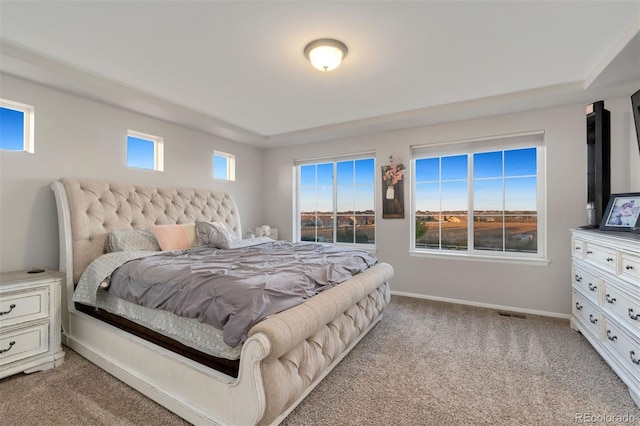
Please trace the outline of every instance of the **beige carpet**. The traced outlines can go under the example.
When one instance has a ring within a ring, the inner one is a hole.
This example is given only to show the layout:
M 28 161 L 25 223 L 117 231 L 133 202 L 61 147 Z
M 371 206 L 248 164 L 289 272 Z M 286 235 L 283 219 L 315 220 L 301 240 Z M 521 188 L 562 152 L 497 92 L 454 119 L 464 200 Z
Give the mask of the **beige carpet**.
M 623 424 L 626 415 L 640 421 L 640 411 L 631 400 L 626 387 L 580 334 L 570 329 L 568 321 L 528 315 L 525 319 L 499 316 L 494 310 L 394 296 L 384 318 L 282 424 L 287 426 L 300 425 L 552 425 L 584 423 L 602 418 L 609 424 Z M 4 425 L 184 425 L 184 421 L 97 368 L 67 348 L 67 360 L 59 368 L 30 375 L 16 375 L 0 381 L 0 421 Z

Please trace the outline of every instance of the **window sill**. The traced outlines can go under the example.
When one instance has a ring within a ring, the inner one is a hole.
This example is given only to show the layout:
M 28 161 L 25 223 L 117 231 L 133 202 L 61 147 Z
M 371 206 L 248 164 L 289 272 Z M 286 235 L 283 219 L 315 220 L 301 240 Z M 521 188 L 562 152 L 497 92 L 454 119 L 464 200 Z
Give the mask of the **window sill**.
M 414 250 L 410 250 L 408 254 L 412 257 L 433 258 L 447 260 L 460 260 L 480 262 L 498 263 L 519 265 L 540 266 L 549 266 L 550 260 L 543 258 L 506 257 L 491 256 L 466 253 L 440 253 Z

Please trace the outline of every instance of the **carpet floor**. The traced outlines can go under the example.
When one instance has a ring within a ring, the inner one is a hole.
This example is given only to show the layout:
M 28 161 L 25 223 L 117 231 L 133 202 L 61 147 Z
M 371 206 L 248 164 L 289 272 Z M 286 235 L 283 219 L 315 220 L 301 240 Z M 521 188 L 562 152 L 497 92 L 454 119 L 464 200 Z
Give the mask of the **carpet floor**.
M 283 422 L 284 426 L 307 425 L 565 425 L 580 423 L 624 424 L 640 422 L 640 409 L 634 404 L 624 384 L 581 335 L 570 328 L 568 320 L 529 315 L 524 318 L 500 316 L 495 310 L 405 297 L 393 296 L 383 319 Z M 3 425 L 185 425 L 186 422 L 98 368 L 66 347 L 66 361 L 58 368 L 29 375 L 19 374 L 0 380 L 0 418 Z

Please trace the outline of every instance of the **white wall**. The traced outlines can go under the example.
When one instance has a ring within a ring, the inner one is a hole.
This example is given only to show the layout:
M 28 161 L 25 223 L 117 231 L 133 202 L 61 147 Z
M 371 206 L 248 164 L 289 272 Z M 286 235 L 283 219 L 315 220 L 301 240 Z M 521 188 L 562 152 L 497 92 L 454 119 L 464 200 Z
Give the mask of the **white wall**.
M 333 155 L 375 149 L 378 165 L 386 164 L 389 155 L 400 156 L 409 162 L 411 145 L 540 129 L 546 131 L 547 157 L 548 266 L 529 266 L 413 257 L 409 256 L 409 185 L 405 185 L 406 219 L 381 219 L 381 200 L 377 199 L 377 257 L 393 265 L 396 272 L 392 285 L 393 291 L 538 311 L 565 314 L 570 313 L 570 262 L 569 229 L 585 223 L 586 186 L 585 105 L 576 105 L 444 124 L 313 144 L 282 147 L 264 151 L 72 95 L 6 75 L 1 75 L 0 97 L 35 105 L 35 154 L 0 151 L 0 270 L 7 271 L 35 266 L 56 268 L 58 264 L 58 235 L 55 202 L 48 183 L 61 177 L 91 178 L 167 186 L 224 189 L 233 194 L 241 212 L 243 229 L 267 223 L 278 228 L 280 238 L 291 238 L 293 226 L 293 191 L 292 168 L 294 159 Z M 640 160 L 629 98 L 605 99 L 605 107 L 612 112 L 612 192 L 640 192 Z M 165 172 L 154 172 L 127 168 L 125 139 L 127 128 L 165 137 Z M 211 158 L 214 149 L 235 154 L 237 162 L 235 183 L 212 180 Z M 376 173 L 377 184 L 380 189 L 380 175 Z
M 36 267 L 57 268 L 59 259 L 57 217 L 54 196 L 48 185 L 54 180 L 64 177 L 99 179 L 174 187 L 192 187 L 221 189 L 230 192 L 235 198 L 241 213 L 242 227 L 256 226 L 262 223 L 262 150 L 236 143 L 182 127 L 65 93 L 37 84 L 2 74 L 1 78 L 0 97 L 35 106 L 35 153 L 0 151 L 0 270 L 5 271 Z M 163 137 L 165 154 L 164 172 L 158 172 L 126 168 L 126 130 L 134 130 Z M 212 157 L 214 149 L 236 155 L 236 181 L 231 183 L 212 179 Z
M 331 141 L 320 144 L 268 149 L 265 158 L 265 180 L 273 183 L 265 188 L 266 206 L 266 222 L 278 227 L 280 237 L 291 238 L 293 231 L 293 202 L 292 167 L 295 159 L 310 158 L 376 149 L 377 166 L 386 165 L 390 155 L 403 157 L 408 164 L 411 145 L 472 138 L 541 129 L 546 131 L 547 213 L 547 256 L 550 261 L 549 266 L 529 266 L 462 260 L 415 257 L 409 256 L 410 226 L 409 201 L 405 206 L 405 219 L 381 219 L 381 195 L 377 193 L 376 242 L 378 258 L 394 266 L 395 275 L 391 283 L 393 291 L 447 299 L 565 315 L 570 313 L 571 296 L 570 253 L 569 229 L 586 223 L 586 134 L 585 105 L 568 106 L 445 124 Z M 612 111 L 612 192 L 640 191 L 640 182 L 630 170 L 639 168 L 640 159 L 634 135 L 630 135 L 630 104 L 628 99 L 605 100 L 605 107 Z M 405 200 L 410 200 L 410 185 L 405 184 Z M 376 173 L 376 185 L 380 189 L 380 175 Z
M 611 193 L 640 192 L 640 148 L 638 144 L 632 113 L 630 100 L 630 96 L 627 98 L 618 98 L 609 100 L 605 100 L 605 108 L 610 111 L 611 115 Z

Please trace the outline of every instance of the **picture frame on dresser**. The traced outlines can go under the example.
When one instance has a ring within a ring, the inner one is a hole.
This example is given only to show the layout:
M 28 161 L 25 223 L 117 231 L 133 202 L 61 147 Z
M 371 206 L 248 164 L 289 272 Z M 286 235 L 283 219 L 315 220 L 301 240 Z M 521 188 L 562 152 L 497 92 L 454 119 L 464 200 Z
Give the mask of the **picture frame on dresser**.
M 612 194 L 610 198 L 600 226 L 600 230 L 630 232 L 640 232 L 640 192 L 634 193 L 626 193 Z

